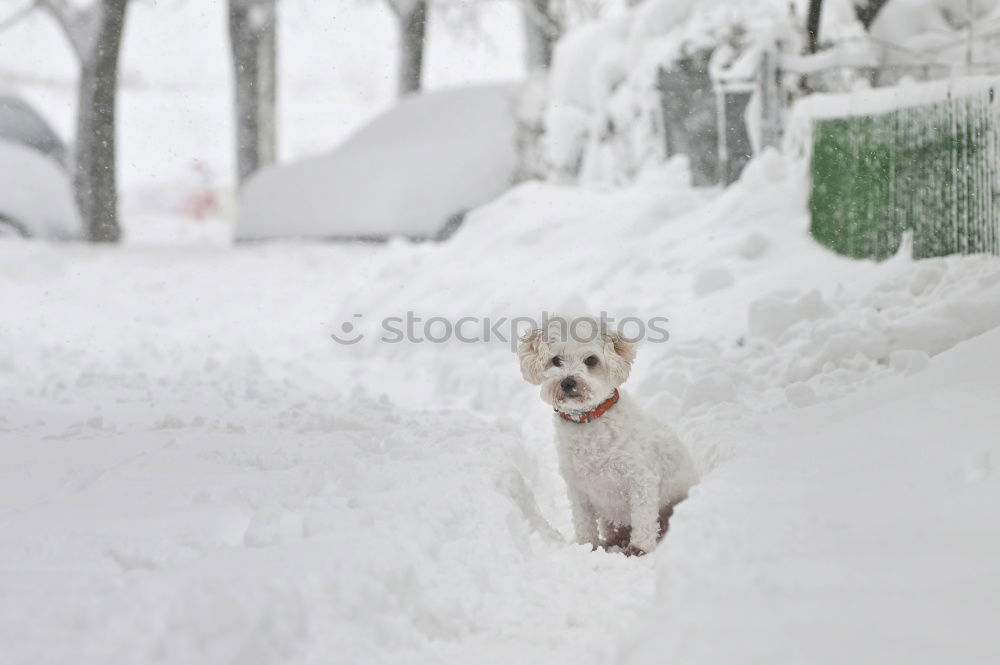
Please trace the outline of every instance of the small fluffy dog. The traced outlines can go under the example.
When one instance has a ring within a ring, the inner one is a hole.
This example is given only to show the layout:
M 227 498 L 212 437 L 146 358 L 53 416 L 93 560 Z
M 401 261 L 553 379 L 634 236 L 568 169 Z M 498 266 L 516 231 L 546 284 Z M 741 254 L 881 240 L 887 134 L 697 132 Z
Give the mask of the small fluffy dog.
M 551 319 L 546 327 L 523 335 L 518 351 L 521 372 L 527 382 L 541 386 L 541 398 L 553 407 L 560 469 L 567 485 L 577 542 L 607 549 L 617 546 L 630 556 L 651 552 L 665 531 L 674 506 L 685 498 L 698 479 L 688 452 L 671 428 L 642 412 L 627 396 L 617 390 L 626 380 L 637 351 L 634 344 L 607 330 L 597 319 L 572 319 Z M 589 328 L 590 335 L 578 334 Z

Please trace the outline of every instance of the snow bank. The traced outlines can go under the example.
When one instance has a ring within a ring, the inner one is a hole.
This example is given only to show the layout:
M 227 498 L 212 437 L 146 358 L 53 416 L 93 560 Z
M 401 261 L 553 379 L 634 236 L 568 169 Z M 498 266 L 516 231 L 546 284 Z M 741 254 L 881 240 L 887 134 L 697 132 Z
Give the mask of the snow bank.
M 1000 582 L 992 565 L 1000 556 L 1000 540 L 994 509 L 1000 499 L 1000 483 L 994 467 L 998 452 L 995 405 L 1000 397 L 1000 331 L 994 331 L 935 357 L 925 371 L 910 378 L 895 377 L 843 400 L 765 419 L 740 456 L 708 477 L 692 494 L 691 507 L 671 523 L 671 539 L 658 558 L 660 596 L 655 610 L 645 618 L 646 631 L 621 662 L 633 664 L 766 662 L 783 663 L 905 662 L 916 665 L 955 662 L 986 665 L 994 658 Z
M 485 86 L 423 94 L 407 98 L 328 154 L 261 171 L 246 184 L 240 198 L 236 224 L 236 239 L 247 240 L 287 237 L 340 238 L 403 236 L 425 238 L 437 236 L 454 217 L 497 196 L 511 184 L 516 166 L 514 109 L 516 88 L 512 86 Z

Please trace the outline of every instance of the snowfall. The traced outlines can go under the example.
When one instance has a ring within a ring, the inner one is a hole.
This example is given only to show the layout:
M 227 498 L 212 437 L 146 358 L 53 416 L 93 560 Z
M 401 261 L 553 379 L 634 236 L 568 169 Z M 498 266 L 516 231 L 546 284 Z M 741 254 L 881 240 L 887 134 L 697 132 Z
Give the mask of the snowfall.
M 819 247 L 808 235 L 806 167 L 801 157 L 766 151 L 727 190 L 693 188 L 683 157 L 647 170 L 631 185 L 597 188 L 526 181 L 474 211 L 446 243 L 331 244 L 287 241 L 229 246 L 220 220 L 187 223 L 179 242 L 163 243 L 168 213 L 143 215 L 159 155 L 126 172 L 127 244 L 114 248 L 15 240 L 0 242 L 0 662 L 13 664 L 256 663 L 624 663 L 814 663 L 987 664 L 1000 659 L 1000 472 L 1000 258 L 980 255 L 912 261 L 906 247 L 885 263 L 848 260 Z M 643 344 L 625 390 L 682 435 L 703 479 L 674 515 L 666 540 L 650 555 L 630 558 L 573 543 L 566 495 L 551 440 L 551 410 L 518 372 L 510 318 L 604 311 L 615 317 L 668 318 L 669 340 Z M 435 341 L 460 317 L 477 317 L 477 341 Z M 384 335 L 383 320 L 420 316 L 410 342 Z M 131 110 L 160 97 L 140 88 L 125 95 Z M 62 92 L 39 84 L 33 94 L 58 98 Z M 182 171 L 179 147 L 167 182 Z M 138 112 L 124 120 L 136 132 Z

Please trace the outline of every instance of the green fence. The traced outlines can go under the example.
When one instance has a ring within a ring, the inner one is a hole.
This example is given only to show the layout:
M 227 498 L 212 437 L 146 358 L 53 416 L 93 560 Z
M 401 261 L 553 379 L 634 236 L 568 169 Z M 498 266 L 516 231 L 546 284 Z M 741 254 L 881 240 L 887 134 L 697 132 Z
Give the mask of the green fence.
M 912 231 L 914 258 L 981 252 L 1000 253 L 998 225 L 1000 218 L 1000 142 L 996 123 L 1000 106 L 991 85 L 969 95 L 948 96 L 937 102 L 875 114 L 813 120 L 810 209 L 812 237 L 836 252 L 852 257 L 881 260 L 896 254 L 905 231 Z

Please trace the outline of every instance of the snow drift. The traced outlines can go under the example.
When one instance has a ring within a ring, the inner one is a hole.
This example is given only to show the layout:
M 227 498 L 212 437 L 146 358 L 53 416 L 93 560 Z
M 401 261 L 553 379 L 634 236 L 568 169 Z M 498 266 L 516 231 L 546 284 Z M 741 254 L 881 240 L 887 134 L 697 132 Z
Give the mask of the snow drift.
M 938 356 L 916 377 L 894 376 L 840 401 L 765 418 L 760 433 L 750 435 L 742 454 L 706 479 L 695 491 L 688 511 L 671 525 L 671 536 L 684 547 L 669 546 L 658 562 L 660 596 L 642 635 L 622 662 L 638 665 L 665 663 L 899 663 L 931 665 L 947 662 L 987 665 L 995 658 L 994 628 L 1000 620 L 1000 582 L 993 563 L 1000 558 L 1000 533 L 995 525 L 1000 486 L 995 468 L 998 451 L 995 405 L 1000 398 L 1000 331 L 994 330 Z

